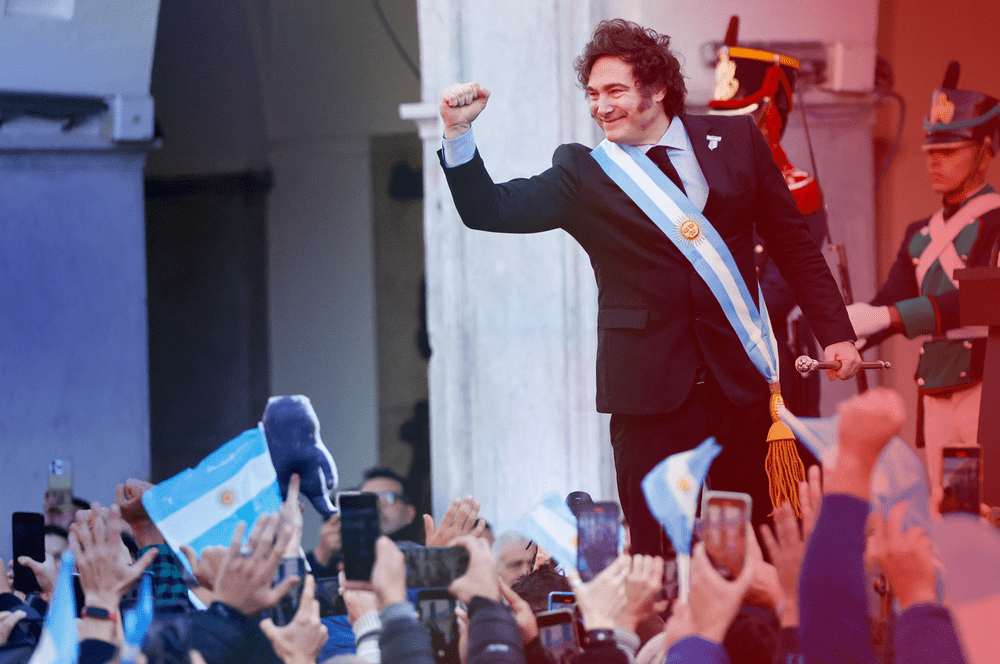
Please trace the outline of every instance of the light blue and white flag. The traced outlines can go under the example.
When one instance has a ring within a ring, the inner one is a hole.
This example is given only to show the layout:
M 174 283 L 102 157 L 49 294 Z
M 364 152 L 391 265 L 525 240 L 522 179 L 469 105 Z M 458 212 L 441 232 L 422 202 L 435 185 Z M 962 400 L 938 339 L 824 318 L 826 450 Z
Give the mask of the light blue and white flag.
M 38 645 L 33 652 L 28 664 L 76 664 L 79 658 L 79 651 L 77 625 L 77 611 L 72 576 L 75 559 L 72 551 L 67 550 L 62 553 L 60 571 L 53 597 L 46 616 Z
M 782 421 L 786 423 L 795 435 L 814 455 L 825 469 L 831 469 L 835 468 L 839 451 L 839 433 L 840 415 L 826 418 L 798 418 L 782 406 L 779 416 Z
M 643 491 L 650 511 L 664 527 L 677 555 L 677 563 L 680 601 L 687 601 L 690 589 L 690 563 L 691 547 L 698 496 L 711 464 L 722 448 L 716 442 L 714 437 L 709 437 L 696 448 L 669 456 L 655 467 L 642 481 Z
M 245 538 L 260 515 L 278 512 L 281 501 L 275 471 L 263 432 L 259 427 L 247 431 L 228 442 L 203 460 L 200 464 L 156 485 L 144 493 L 142 501 L 151 518 L 173 550 L 179 553 L 181 545 L 188 545 L 199 554 L 207 545 L 229 546 L 237 524 L 242 521 L 247 523 Z M 187 566 L 186 556 L 178 555 L 179 559 Z
M 714 437 L 709 437 L 696 448 L 669 456 L 655 467 L 642 481 L 642 487 L 650 511 L 663 526 L 677 553 L 690 555 L 698 496 L 711 463 L 721 450 Z
M 908 501 L 903 520 L 903 528 L 921 527 L 926 533 L 930 524 L 930 490 L 928 485 L 925 467 L 911 447 L 899 437 L 894 437 L 882 450 L 873 469 L 871 477 L 871 502 L 873 507 L 881 511 L 883 518 L 887 518 L 892 507 L 902 501 Z
M 142 575 L 140 585 L 140 590 L 137 603 L 123 618 L 123 627 L 124 639 L 121 654 L 121 664 L 133 664 L 140 653 L 144 637 L 153 619 L 154 609 L 151 574 L 147 572 Z
M 872 470 L 870 503 L 886 518 L 894 505 L 904 500 L 908 503 L 903 523 L 905 528 L 916 526 L 926 529 L 930 522 L 930 494 L 924 465 L 906 442 L 895 436 L 882 450 Z M 780 417 L 792 430 L 795 435 L 820 461 L 824 468 L 828 470 L 835 467 L 839 453 L 839 432 L 840 416 L 825 418 L 798 418 L 784 408 Z
M 543 497 L 542 502 L 519 520 L 515 526 L 517 531 L 549 552 L 558 564 L 567 569 L 577 569 L 577 550 L 578 522 L 562 496 L 555 492 L 551 492 Z

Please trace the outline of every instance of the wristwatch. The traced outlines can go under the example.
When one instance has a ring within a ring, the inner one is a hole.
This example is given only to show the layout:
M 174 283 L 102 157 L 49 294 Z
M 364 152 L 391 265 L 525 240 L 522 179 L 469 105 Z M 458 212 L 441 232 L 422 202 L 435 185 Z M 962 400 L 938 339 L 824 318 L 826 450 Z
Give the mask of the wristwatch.
M 106 609 L 92 606 L 85 606 L 81 609 L 80 614 L 81 618 L 90 618 L 109 621 L 113 622 L 117 622 L 117 612 L 113 612 Z
M 592 629 L 585 633 L 583 641 L 583 647 L 587 648 L 605 644 L 615 644 L 614 630 L 610 629 Z

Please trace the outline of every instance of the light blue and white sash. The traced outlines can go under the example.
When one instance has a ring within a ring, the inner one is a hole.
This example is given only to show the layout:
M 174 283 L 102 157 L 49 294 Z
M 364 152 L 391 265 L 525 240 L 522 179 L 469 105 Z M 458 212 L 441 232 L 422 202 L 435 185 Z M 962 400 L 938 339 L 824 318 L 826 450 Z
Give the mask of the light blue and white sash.
M 755 304 L 728 247 L 708 220 L 665 174 L 638 147 L 618 144 L 605 140 L 590 153 L 610 178 L 620 187 L 681 251 L 709 287 L 721 306 L 752 362 L 769 383 L 778 383 L 779 377 L 776 340 L 772 331 L 763 296 L 758 285 L 759 311 Z

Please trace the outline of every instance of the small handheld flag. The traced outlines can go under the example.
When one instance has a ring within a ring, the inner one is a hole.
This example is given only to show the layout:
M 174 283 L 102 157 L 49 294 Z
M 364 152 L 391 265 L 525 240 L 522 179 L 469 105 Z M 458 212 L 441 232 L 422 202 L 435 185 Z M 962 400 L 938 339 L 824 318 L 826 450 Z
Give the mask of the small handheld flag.
M 149 515 L 174 551 L 179 551 L 182 545 L 188 545 L 198 553 L 210 545 L 228 546 L 239 521 L 246 522 L 248 534 L 259 515 L 277 512 L 281 503 L 276 474 L 263 432 L 258 428 L 249 430 L 231 440 L 207 457 L 193 469 L 189 469 L 149 489 L 143 494 L 142 501 Z M 185 556 L 178 556 L 184 565 L 189 565 Z
M 562 497 L 558 493 L 552 492 L 543 497 L 542 501 L 515 525 L 516 530 L 548 551 L 557 563 L 567 569 L 577 569 L 577 546 L 578 522 Z
M 713 437 L 709 437 L 696 448 L 672 455 L 656 466 L 641 482 L 650 511 L 664 527 L 677 554 L 678 574 L 680 585 L 680 597 L 682 601 L 686 600 L 690 584 L 690 554 L 698 495 L 712 462 L 722 449 Z
M 72 579 L 72 574 L 75 562 L 74 554 L 69 549 L 62 553 L 60 571 L 54 592 L 54 596 L 45 619 L 39 642 L 27 664 L 76 664 L 79 657 L 79 651 L 77 627 L 77 611 Z

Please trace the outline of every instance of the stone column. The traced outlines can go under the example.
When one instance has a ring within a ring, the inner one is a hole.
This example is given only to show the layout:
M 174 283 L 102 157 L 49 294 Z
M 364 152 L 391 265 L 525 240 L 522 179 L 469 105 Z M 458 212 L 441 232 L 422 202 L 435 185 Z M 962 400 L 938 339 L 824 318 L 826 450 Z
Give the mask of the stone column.
M 617 498 L 606 420 L 595 412 L 596 287 L 587 256 L 571 237 L 561 231 L 525 236 L 484 233 L 465 228 L 458 217 L 437 159 L 442 133 L 436 107 L 441 91 L 453 82 L 476 80 L 491 90 L 490 104 L 474 125 L 477 144 L 496 181 L 533 175 L 548 167 L 553 149 L 564 142 L 593 143 L 593 125 L 571 64 L 594 28 L 589 4 L 564 0 L 540 4 L 529 0 L 456 2 L 418 2 L 424 104 L 404 107 L 404 116 L 419 122 L 424 143 L 428 326 L 433 353 L 430 372 L 433 503 L 439 517 L 453 497 L 472 493 L 483 502 L 485 517 L 504 530 L 548 491 L 587 490 L 597 499 Z

